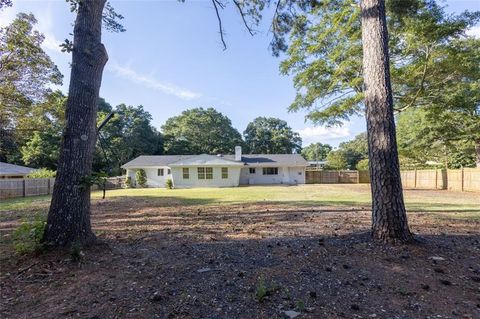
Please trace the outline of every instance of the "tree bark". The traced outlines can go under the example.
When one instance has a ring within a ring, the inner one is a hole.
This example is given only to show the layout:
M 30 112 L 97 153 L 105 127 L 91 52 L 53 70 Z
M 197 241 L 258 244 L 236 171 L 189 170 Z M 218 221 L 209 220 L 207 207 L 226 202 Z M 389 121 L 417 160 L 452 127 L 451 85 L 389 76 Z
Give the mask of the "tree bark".
M 480 168 L 480 139 L 475 141 L 475 146 L 476 162 L 476 167 L 479 168 Z
M 55 183 L 45 231 L 43 240 L 46 244 L 57 247 L 70 245 L 75 242 L 84 245 L 95 243 L 96 238 L 91 229 L 90 216 L 90 186 L 87 181 L 92 172 L 92 163 L 96 140 L 96 127 L 97 105 L 103 70 L 108 58 L 106 50 L 101 41 L 102 15 L 106 0 L 81 0 L 79 4 L 74 29 L 74 38 L 72 56 L 71 76 L 65 118 L 65 124 Z
M 372 205 L 372 235 L 374 239 L 384 242 L 408 242 L 414 239 L 409 229 L 403 196 L 397 148 L 389 65 L 388 40 L 384 0 L 361 0 L 361 12 L 363 52 L 363 61 L 364 89 L 366 112 L 369 158 L 369 167 L 371 179 Z

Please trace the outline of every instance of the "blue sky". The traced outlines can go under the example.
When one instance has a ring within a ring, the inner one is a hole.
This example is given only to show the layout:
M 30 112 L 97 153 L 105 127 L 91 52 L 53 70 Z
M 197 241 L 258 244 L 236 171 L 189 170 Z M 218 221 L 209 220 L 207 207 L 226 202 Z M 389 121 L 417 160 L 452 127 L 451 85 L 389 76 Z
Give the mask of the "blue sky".
M 119 1 L 111 0 L 112 4 L 118 12 L 125 16 L 123 23 L 128 32 L 122 33 L 103 32 L 103 41 L 110 57 L 104 73 L 100 95 L 113 105 L 123 103 L 142 106 L 153 115 L 153 125 L 159 129 L 166 119 L 179 114 L 186 109 L 196 107 L 214 107 L 232 120 L 233 125 L 242 133 L 249 122 L 258 116 L 271 116 L 286 120 L 292 128 L 301 134 L 305 146 L 312 142 L 328 143 L 335 146 L 365 130 L 364 118 L 353 118 L 340 128 L 316 127 L 304 120 L 304 113 L 289 113 L 286 108 L 293 100 L 295 93 L 291 77 L 280 75 L 278 67 L 281 59 L 271 56 L 268 47 L 271 36 L 268 32 L 268 16 L 255 36 L 250 36 L 243 26 L 240 17 L 231 5 L 221 12 L 226 31 L 227 50 L 223 51 L 218 32 L 217 18 L 209 0 L 193 0 L 180 3 L 176 0 L 142 1 Z M 0 27 L 8 24 L 18 12 L 32 12 L 38 20 L 37 29 L 46 35 L 44 49 L 57 64 L 65 77 L 63 91 L 68 91 L 70 54 L 60 52 L 58 45 L 66 38 L 71 38 L 72 26 L 75 17 L 64 0 L 46 1 L 20 1 L 16 0 L 13 8 L 6 8 L 0 15 Z M 480 0 L 451 0 L 446 2 L 448 12 L 460 12 L 466 10 L 480 10 Z M 470 31 L 480 37 L 480 26 Z

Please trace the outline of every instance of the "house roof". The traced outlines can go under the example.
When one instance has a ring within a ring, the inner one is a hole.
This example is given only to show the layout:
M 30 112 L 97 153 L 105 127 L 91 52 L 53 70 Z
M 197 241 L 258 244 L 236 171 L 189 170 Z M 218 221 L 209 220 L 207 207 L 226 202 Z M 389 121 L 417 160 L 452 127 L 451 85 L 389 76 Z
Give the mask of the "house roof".
M 217 155 L 219 156 L 204 154 L 199 155 L 195 155 L 187 158 L 181 159 L 178 161 L 172 163 L 168 166 L 174 167 L 185 166 L 239 166 L 244 166 L 244 162 L 236 161 L 231 156 Z
M 122 166 L 123 169 L 134 168 L 166 166 L 194 166 L 217 165 L 230 165 L 237 166 L 237 164 L 253 167 L 282 166 L 308 166 L 308 162 L 299 154 L 248 154 L 242 155 L 242 162 L 234 161 L 235 155 L 223 155 L 219 156 L 203 154 L 201 155 L 164 155 L 140 156 Z
M 0 175 L 27 175 L 32 172 L 36 170 L 35 169 L 23 166 L 11 164 L 10 163 L 0 162 Z
M 142 155 L 132 160 L 121 166 L 121 167 L 125 169 L 130 168 L 155 167 L 160 166 L 167 166 L 172 163 L 179 161 L 183 159 L 191 157 L 195 155 Z
M 255 166 L 259 167 L 278 166 L 308 166 L 308 162 L 299 154 L 246 154 L 242 156 L 242 161 L 247 165 L 252 167 Z

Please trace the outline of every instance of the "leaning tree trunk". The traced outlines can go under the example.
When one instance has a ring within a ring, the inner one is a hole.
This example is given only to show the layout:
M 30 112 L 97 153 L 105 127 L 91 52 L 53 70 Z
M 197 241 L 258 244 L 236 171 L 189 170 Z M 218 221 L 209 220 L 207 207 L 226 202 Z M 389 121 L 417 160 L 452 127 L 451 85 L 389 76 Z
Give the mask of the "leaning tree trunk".
M 372 237 L 383 242 L 408 242 L 413 238 L 408 226 L 406 212 L 403 197 L 396 140 L 395 124 L 394 120 L 392 90 L 390 80 L 388 44 L 388 37 L 385 12 L 385 0 L 361 0 L 362 26 L 364 89 L 366 112 L 369 157 L 369 167 L 371 179 L 372 205 Z
M 480 168 L 480 139 L 475 141 L 475 146 L 476 162 L 476 167 L 479 168 Z
M 65 124 L 55 183 L 43 241 L 49 245 L 56 246 L 67 246 L 73 243 L 86 244 L 93 244 L 96 238 L 91 229 L 90 218 L 90 186 L 87 180 L 92 171 L 92 163 L 96 140 L 96 125 L 97 105 L 103 70 L 108 58 L 105 48 L 101 41 L 102 16 L 105 0 L 81 0 L 79 4 L 74 29 L 74 40 L 73 44 L 71 74 L 65 118 Z

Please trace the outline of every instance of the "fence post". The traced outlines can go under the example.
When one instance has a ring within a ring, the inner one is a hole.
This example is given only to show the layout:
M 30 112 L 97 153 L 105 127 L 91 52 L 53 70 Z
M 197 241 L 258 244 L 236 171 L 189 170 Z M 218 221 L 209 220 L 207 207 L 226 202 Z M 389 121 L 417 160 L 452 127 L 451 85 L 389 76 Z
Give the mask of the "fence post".
M 26 197 L 26 179 L 24 178 L 22 182 L 23 188 L 23 197 Z
M 414 189 L 418 188 L 417 187 L 417 170 L 415 167 L 414 174 Z
M 438 169 L 435 169 L 435 191 L 438 187 Z
M 360 182 L 360 174 L 359 170 L 356 171 L 357 175 L 357 184 L 361 183 Z
M 461 190 L 463 193 L 464 189 L 464 169 L 462 166 L 461 171 Z
M 50 178 L 48 178 L 47 181 L 47 194 L 50 194 Z

